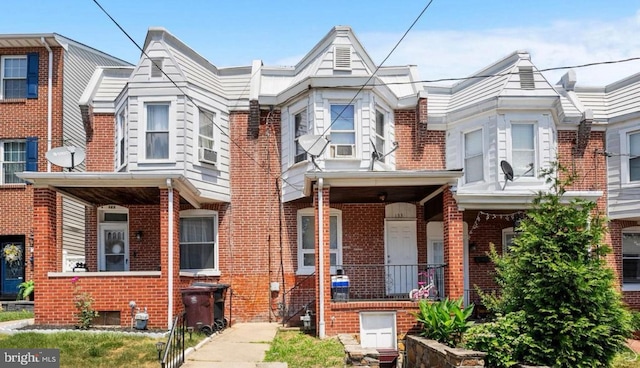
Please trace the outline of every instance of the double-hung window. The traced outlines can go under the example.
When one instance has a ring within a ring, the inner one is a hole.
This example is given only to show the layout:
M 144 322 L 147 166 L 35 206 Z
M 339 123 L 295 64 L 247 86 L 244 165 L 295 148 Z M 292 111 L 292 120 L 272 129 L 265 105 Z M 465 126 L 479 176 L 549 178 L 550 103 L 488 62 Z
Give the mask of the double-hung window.
M 482 128 L 474 131 L 464 134 L 464 163 L 465 179 L 466 183 L 478 182 L 484 179 L 483 134 L 482 136 Z
M 14 174 L 25 171 L 26 165 L 26 145 L 25 141 L 4 141 L 1 146 L 2 150 L 2 184 L 11 184 L 22 183 L 25 182 Z
M 511 129 L 512 151 L 512 164 L 515 177 L 521 176 L 532 177 L 534 176 L 535 160 L 535 145 L 534 124 L 527 124 L 520 123 L 516 124 L 512 124 Z
M 298 211 L 298 274 L 312 274 L 315 270 L 315 262 L 316 258 L 315 251 L 315 217 L 313 208 L 309 208 Z M 336 265 L 342 264 L 342 224 L 341 211 L 331 208 L 329 229 L 330 237 L 330 265 L 332 274 L 336 272 Z
M 622 236 L 623 269 L 623 283 L 634 284 L 640 284 L 640 227 L 639 230 L 629 231 L 623 231 Z
M 375 129 L 374 133 L 375 141 L 375 146 L 376 150 L 380 155 L 378 158 L 379 161 L 384 162 L 385 158 L 381 156 L 385 153 L 385 113 L 379 110 L 376 110 Z
M 116 137 L 116 144 L 117 168 L 121 168 L 126 162 L 125 149 L 125 137 L 126 117 L 124 108 L 117 114 Z
M 202 270 L 204 269 L 217 270 L 218 266 L 217 253 L 217 214 L 215 211 L 203 210 L 187 210 L 180 213 L 180 268 L 183 270 Z
M 209 150 L 214 150 L 215 143 L 214 128 L 214 124 L 215 114 L 211 112 L 205 110 L 199 109 L 199 132 L 198 143 L 199 147 Z
M 165 159 L 169 158 L 169 113 L 170 103 L 147 103 L 146 106 L 146 142 L 146 159 Z
M 27 97 L 27 56 L 4 56 L 1 60 L 1 89 L 0 94 L 3 99 L 21 99 Z
M 629 167 L 629 181 L 633 182 L 636 181 L 640 181 L 640 132 L 636 132 L 628 135 L 629 153 L 628 163 Z
M 305 109 L 294 115 L 295 152 L 294 163 L 298 163 L 307 159 L 307 153 L 302 147 L 299 142 L 299 138 L 309 132 L 309 127 L 307 121 L 307 110 Z
M 331 157 L 336 158 L 345 157 L 350 158 L 355 156 L 355 143 L 356 139 L 355 124 L 355 113 L 353 105 L 333 104 L 331 107 Z

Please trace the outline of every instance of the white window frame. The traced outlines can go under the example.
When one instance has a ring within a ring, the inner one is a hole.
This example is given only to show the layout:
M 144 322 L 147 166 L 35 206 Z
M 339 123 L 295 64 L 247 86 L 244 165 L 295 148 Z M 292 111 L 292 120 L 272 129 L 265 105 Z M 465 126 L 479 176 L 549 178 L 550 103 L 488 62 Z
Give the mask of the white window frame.
M 533 169 L 525 176 L 521 176 L 520 179 L 525 180 L 537 179 L 536 176 L 540 166 L 539 159 L 540 151 L 540 147 L 538 127 L 538 122 L 533 120 L 511 120 L 507 134 L 509 145 L 508 156 L 509 154 L 509 162 L 512 166 L 515 166 L 513 154 L 514 150 L 513 143 L 513 126 L 522 125 L 532 125 L 533 150 Z M 514 167 L 514 173 L 517 178 L 519 174 L 515 172 L 516 168 Z
M 201 209 L 193 209 L 191 210 L 186 210 L 180 211 L 180 219 L 189 217 L 193 218 L 212 217 L 214 226 L 214 249 L 213 253 L 214 261 L 214 268 L 194 269 L 181 269 L 180 274 L 184 276 L 220 276 L 221 274 L 219 267 L 219 228 L 218 221 L 219 223 L 218 211 Z M 180 266 L 180 260 L 178 264 Z
M 462 157 L 464 170 L 465 174 L 464 179 L 465 184 L 477 183 L 481 183 L 485 181 L 486 174 L 485 171 L 485 138 L 484 140 L 485 135 L 484 128 L 480 128 L 462 132 L 462 138 L 463 152 Z M 479 180 L 470 181 L 467 177 L 467 160 L 473 158 L 477 158 L 478 156 L 482 156 L 482 176 Z M 479 155 L 477 154 L 471 157 L 467 157 L 467 153 L 466 140 L 467 135 L 478 132 L 479 130 L 481 137 L 481 150 Z
M 634 134 L 640 134 L 640 129 L 639 131 L 636 125 L 632 128 L 624 129 L 619 131 L 620 147 L 620 154 L 621 152 L 620 161 L 620 179 L 622 184 L 626 187 L 636 187 L 640 186 L 640 180 L 636 181 L 631 181 L 630 178 L 630 162 L 629 162 L 631 158 L 630 153 L 631 153 L 630 136 Z
M 139 163 L 162 163 L 175 162 L 176 158 L 176 141 L 175 143 L 177 133 L 176 124 L 177 115 L 176 111 L 177 105 L 177 98 L 175 97 L 148 97 L 139 99 L 140 113 L 139 112 L 140 119 L 138 123 L 138 151 Z M 168 158 L 164 159 L 150 159 L 146 157 L 147 107 L 150 104 L 169 104 L 168 145 Z
M 307 161 L 308 153 L 304 154 L 304 158 L 299 161 L 296 161 L 298 154 L 297 155 L 298 140 L 299 136 L 297 136 L 298 132 L 296 130 L 296 120 L 297 116 L 305 116 L 306 120 L 307 127 L 307 131 L 303 134 L 299 135 L 301 136 L 309 133 L 311 130 L 309 115 L 307 107 L 305 107 L 291 114 L 291 128 L 293 140 L 292 153 L 292 164 L 294 165 L 298 163 Z
M 120 171 L 127 163 L 127 156 L 126 133 L 127 126 L 126 121 L 127 119 L 126 108 L 121 108 L 116 115 L 116 171 Z
M 115 271 L 118 272 L 126 272 L 130 270 L 130 256 L 129 252 L 130 248 L 129 240 L 130 216 L 129 209 L 125 207 L 117 205 L 105 205 L 98 208 L 97 214 L 98 218 L 97 225 L 98 242 L 97 247 L 98 247 L 97 258 L 98 270 L 101 270 L 105 269 L 106 259 L 105 251 L 102 236 L 103 238 L 103 230 L 111 230 L 124 229 L 125 235 L 123 253 L 124 251 L 124 271 Z M 105 220 L 105 213 L 121 214 L 125 214 L 127 218 L 127 221 L 109 221 Z
M 374 108 L 375 116 L 372 122 L 372 134 L 375 147 L 379 154 L 385 154 L 387 147 L 388 126 L 389 128 L 388 119 L 388 115 L 387 111 L 379 107 Z M 381 135 L 378 131 L 378 117 L 382 115 L 383 121 L 382 127 L 383 131 Z M 378 161 L 384 163 L 386 162 L 386 158 L 379 158 Z M 378 139 L 382 140 L 382 147 L 378 147 Z
M 514 238 L 517 236 L 517 232 L 515 231 L 514 227 L 510 227 L 502 229 L 502 250 L 503 254 L 504 254 L 508 253 L 509 249 L 509 247 L 512 243 Z M 511 241 L 509 241 L 509 237 L 511 237 Z
M 22 163 L 26 170 L 26 157 L 27 151 L 26 153 L 27 147 L 26 140 L 22 139 L 14 139 L 12 140 L 0 140 L 0 168 L 1 166 L 0 175 L 0 185 L 25 185 L 26 183 L 21 179 L 16 177 L 19 181 L 14 183 L 9 183 L 5 182 L 5 164 L 9 164 Z M 4 161 L 5 155 L 5 143 L 22 143 L 24 146 L 25 161 Z M 21 172 L 20 170 L 15 172 Z
M 622 291 L 640 291 L 640 283 L 634 283 L 624 282 L 624 247 L 622 243 L 623 239 L 623 236 L 621 236 L 621 242 L 620 246 L 621 246 L 622 273 L 620 278 L 622 285 Z M 635 227 L 630 227 L 622 229 L 622 235 L 626 233 L 629 234 L 640 234 L 640 226 L 633 226 Z
M 361 109 L 359 101 L 349 101 L 331 100 L 328 102 L 327 121 L 327 126 L 333 124 L 332 109 L 333 106 L 341 105 L 342 106 L 349 105 L 353 107 L 353 130 L 337 130 L 332 126 L 330 130 L 329 129 L 330 134 L 338 133 L 342 134 L 346 133 L 350 133 L 354 135 L 353 152 L 352 156 L 338 157 L 332 151 L 334 146 L 339 145 L 347 145 L 345 144 L 334 144 L 332 141 L 329 145 L 329 158 L 336 160 L 352 160 L 360 158 L 359 127 L 361 124 L 361 120 L 359 116 L 360 109 Z
M 297 211 L 297 260 L 298 262 L 296 274 L 299 275 L 309 275 L 315 273 L 315 266 L 304 266 L 304 254 L 315 254 L 315 244 L 313 250 L 303 249 L 302 246 L 303 239 L 302 228 L 302 216 L 309 216 L 314 217 L 315 222 L 315 208 L 304 208 Z M 329 251 L 332 253 L 336 253 L 336 265 L 342 265 L 342 211 L 337 209 L 332 208 L 330 211 L 330 217 L 337 217 L 337 249 Z M 330 266 L 331 274 L 336 274 L 338 269 L 334 266 Z M 315 234 L 315 224 L 313 230 Z M 316 238 L 313 242 L 317 242 Z
M 25 88 L 27 88 L 27 84 L 28 70 L 25 69 L 25 74 L 24 78 L 11 78 L 5 77 L 5 61 L 8 59 L 24 59 L 27 64 L 27 69 L 28 69 L 28 61 L 26 55 L 5 55 L 0 57 L 0 100 L 5 99 L 4 83 L 5 79 L 17 79 L 24 80 Z M 19 98 L 27 98 L 26 93 L 25 96 Z

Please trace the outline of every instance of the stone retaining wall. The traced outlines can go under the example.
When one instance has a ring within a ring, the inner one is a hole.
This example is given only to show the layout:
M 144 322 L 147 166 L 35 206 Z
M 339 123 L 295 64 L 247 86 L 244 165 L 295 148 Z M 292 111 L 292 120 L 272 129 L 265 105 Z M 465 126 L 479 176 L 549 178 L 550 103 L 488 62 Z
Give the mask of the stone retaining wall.
M 417 336 L 406 336 L 407 363 L 406 368 L 468 368 L 485 367 L 485 359 L 486 353 L 482 352 L 449 347 L 434 340 L 431 340 Z

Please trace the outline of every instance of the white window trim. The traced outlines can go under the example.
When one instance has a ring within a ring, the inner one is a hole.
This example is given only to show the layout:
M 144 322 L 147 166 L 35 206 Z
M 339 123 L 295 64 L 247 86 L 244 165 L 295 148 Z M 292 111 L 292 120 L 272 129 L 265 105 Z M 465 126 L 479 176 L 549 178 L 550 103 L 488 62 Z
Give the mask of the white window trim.
M 126 107 L 122 107 L 116 114 L 116 167 L 116 171 L 120 171 L 124 167 L 127 165 L 128 158 L 127 155 L 128 148 L 127 141 L 127 111 Z M 121 149 L 124 150 L 123 162 L 120 162 L 121 153 L 122 155 Z M 125 140 L 122 149 L 120 143 L 121 140 Z M 121 115 L 125 116 L 121 122 Z
M 516 233 L 513 227 L 510 227 L 502 229 L 502 251 L 504 255 L 508 252 L 507 243 L 507 236 L 511 235 L 515 237 Z
M 218 153 L 218 163 L 220 158 L 220 133 L 219 129 L 220 125 L 219 120 L 220 114 L 213 109 L 205 108 L 201 106 L 195 106 L 194 115 L 193 148 L 194 146 L 193 163 L 201 166 L 205 165 L 209 166 L 210 164 L 200 161 L 200 126 L 200 110 L 202 110 L 213 115 L 213 150 Z
M 373 120 L 372 118 L 371 125 L 372 137 L 375 145 L 377 142 L 377 138 L 380 137 L 383 141 L 383 146 L 381 151 L 378 152 L 381 154 L 385 154 L 388 149 L 389 145 L 388 133 L 389 129 L 389 114 L 387 110 L 378 105 L 376 105 L 374 109 Z M 377 119 L 378 113 L 382 114 L 384 120 L 383 123 L 383 133 L 381 136 L 377 130 Z M 386 157 L 377 162 L 386 163 L 387 159 Z
M 5 139 L 0 141 L 0 185 L 16 186 L 17 185 L 24 185 L 28 184 L 25 181 L 21 180 L 21 182 L 15 183 L 5 183 L 5 178 L 4 163 L 15 163 L 19 161 L 4 161 L 4 155 L 5 151 L 4 144 L 14 142 L 23 143 L 25 146 L 25 159 L 24 163 L 26 169 L 26 161 L 27 163 L 26 152 L 27 148 L 25 139 Z
M 218 231 L 219 227 L 218 223 L 219 219 L 218 215 L 218 211 L 201 209 L 194 209 L 190 210 L 186 210 L 180 211 L 180 218 L 197 217 L 214 217 L 214 268 L 196 269 L 180 269 L 181 275 L 190 276 L 220 276 L 221 274 L 219 267 L 219 235 Z
M 477 129 L 472 129 L 460 132 L 462 133 L 462 143 L 463 148 L 461 158 L 461 167 L 465 168 L 464 173 L 465 171 L 463 182 L 470 185 L 473 184 L 485 183 L 488 176 L 486 171 L 487 169 L 487 165 L 485 165 L 486 157 L 487 155 L 485 141 L 485 131 L 484 126 Z M 482 175 L 482 179 L 475 181 L 471 182 L 467 182 L 465 162 L 466 164 L 466 135 L 477 131 L 481 131 L 481 141 L 482 149 L 481 153 L 483 160 Z
M 534 119 L 510 119 L 506 130 L 507 152 L 507 161 L 513 165 L 513 154 L 512 125 L 533 125 L 533 135 L 534 143 L 533 141 L 534 151 L 534 166 L 532 170 L 533 176 L 524 176 L 518 177 L 518 181 L 529 182 L 539 182 L 544 180 L 537 177 L 541 166 L 540 160 L 541 150 L 539 126 L 539 122 Z
M 125 259 L 125 271 L 111 271 L 114 272 L 128 272 L 130 269 L 130 255 L 129 232 L 130 216 L 128 208 L 117 205 L 105 205 L 98 208 L 97 215 L 97 232 L 98 236 L 97 245 L 98 249 L 97 256 L 97 260 L 98 270 L 102 270 L 104 268 L 106 260 L 104 258 L 104 248 L 102 245 L 102 229 L 116 229 L 125 225 L 125 247 L 124 251 Z M 127 221 L 104 221 L 104 213 L 118 213 L 127 215 Z
M 297 137 L 296 136 L 295 117 L 299 114 L 305 113 L 307 120 L 307 134 L 311 134 L 310 115 L 307 105 L 296 110 L 294 113 L 290 114 L 290 122 L 291 120 L 290 129 L 291 137 L 292 137 L 291 141 L 291 145 L 290 166 L 297 165 L 297 164 L 306 163 L 309 159 L 309 155 L 307 152 L 307 159 L 297 162 L 295 161 L 296 153 L 296 141 Z
M 331 107 L 334 105 L 352 105 L 354 109 L 354 145 L 354 155 L 351 157 L 331 157 L 330 151 L 332 143 L 330 141 L 326 154 L 326 159 L 343 161 L 347 160 L 360 160 L 362 156 L 362 142 L 361 138 L 362 126 L 362 122 L 361 115 L 362 105 L 360 100 L 350 101 L 348 100 L 330 99 L 325 102 L 326 110 L 325 109 L 326 122 L 326 127 L 330 127 L 333 122 L 331 114 Z M 327 133 L 331 134 L 334 131 L 332 126 Z M 339 132 L 348 132 L 346 131 L 336 131 Z
M 629 128 L 625 129 L 619 131 L 620 149 L 621 156 L 619 156 L 620 164 L 620 178 L 622 186 L 626 188 L 633 187 L 640 187 L 640 181 L 630 181 L 630 174 L 629 157 L 630 152 L 629 135 L 636 133 L 640 134 L 640 130 L 635 125 L 633 128 Z M 608 168 L 609 171 L 609 165 Z
M 621 273 L 620 280 L 622 284 L 622 291 L 640 291 L 640 283 L 624 283 L 624 277 Z M 640 233 L 640 226 L 633 227 L 629 227 L 622 229 L 621 233 Z M 621 250 L 620 259 L 623 264 L 624 256 L 623 258 L 624 248 L 621 242 Z M 622 269 L 622 273 L 624 273 L 624 269 Z M 620 237 L 622 243 L 622 237 L 621 238 Z
M 308 266 L 303 266 L 303 255 L 309 253 L 308 251 L 303 253 L 302 248 L 302 216 L 312 216 L 315 218 L 315 208 L 305 208 L 298 210 L 297 215 L 297 268 L 296 275 L 312 275 L 315 271 L 315 266 L 312 267 Z M 337 217 L 337 240 L 336 261 L 337 265 L 342 265 L 342 211 L 337 209 L 332 208 L 329 215 Z M 336 274 L 337 270 L 335 266 L 330 266 L 331 274 Z M 314 248 L 313 254 L 315 254 L 315 246 Z M 317 242 L 317 238 L 313 241 Z
M 5 60 L 8 59 L 27 59 L 27 55 L 4 55 L 0 57 L 0 100 L 4 100 L 4 83 L 5 77 L 4 73 L 5 67 Z M 25 76 L 25 85 L 28 76 L 26 74 Z M 16 79 L 14 78 L 8 78 L 11 79 Z
M 139 114 L 140 118 L 138 124 L 138 163 L 175 163 L 176 159 L 176 140 L 177 130 L 176 126 L 177 114 L 177 98 L 174 96 L 169 96 L 165 97 L 151 97 L 139 98 L 139 103 L 140 109 Z M 169 105 L 169 136 L 168 141 L 169 153 L 167 159 L 150 159 L 146 158 L 146 146 L 147 104 L 161 104 L 165 103 Z

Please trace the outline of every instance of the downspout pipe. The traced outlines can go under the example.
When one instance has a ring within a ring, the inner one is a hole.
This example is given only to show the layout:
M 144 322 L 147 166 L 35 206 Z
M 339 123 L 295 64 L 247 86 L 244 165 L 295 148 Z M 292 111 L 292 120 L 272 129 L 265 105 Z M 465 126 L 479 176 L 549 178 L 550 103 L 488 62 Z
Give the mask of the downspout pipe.
M 318 277 L 319 283 L 319 338 L 323 339 L 326 337 L 325 318 L 325 299 L 324 294 L 325 289 L 324 258 L 324 240 L 323 231 L 324 227 L 323 202 L 323 178 L 319 178 L 318 181 L 318 224 L 319 232 L 318 236 L 319 246 L 318 258 L 319 262 L 319 273 Z
M 53 54 L 52 50 L 46 41 L 44 37 L 41 37 L 41 42 L 48 51 L 48 67 L 47 102 L 47 152 L 51 150 L 52 146 L 52 83 L 53 61 Z M 47 161 L 47 172 L 51 172 L 51 162 Z
M 171 179 L 167 179 L 166 183 L 168 190 L 168 222 L 167 226 L 168 232 L 168 321 L 167 327 L 171 329 L 173 318 L 173 287 L 174 281 L 173 270 L 174 266 L 173 261 L 173 243 L 174 223 L 173 219 L 174 215 L 174 201 L 173 199 L 174 193 Z

